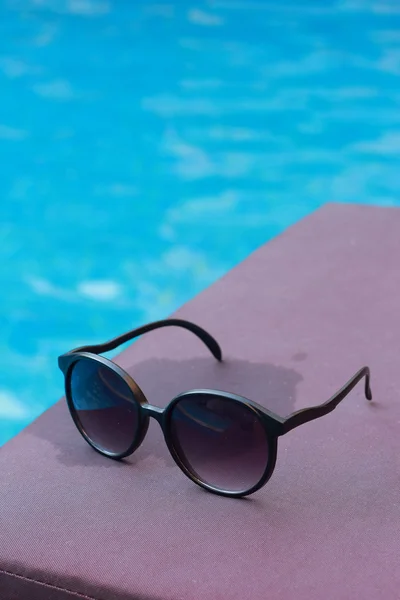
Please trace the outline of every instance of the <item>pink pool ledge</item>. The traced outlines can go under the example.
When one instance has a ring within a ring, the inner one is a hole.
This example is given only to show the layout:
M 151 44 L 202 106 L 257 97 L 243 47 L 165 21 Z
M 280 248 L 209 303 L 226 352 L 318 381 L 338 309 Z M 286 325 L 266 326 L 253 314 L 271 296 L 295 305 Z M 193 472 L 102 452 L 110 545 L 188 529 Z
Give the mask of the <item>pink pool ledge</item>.
M 177 393 L 193 388 L 217 388 L 249 397 L 282 415 L 326 400 L 362 366 L 370 365 L 374 402 L 365 401 L 362 383 L 330 414 L 280 437 L 276 470 L 268 485 L 244 501 L 210 495 L 187 479 L 169 456 L 158 423 L 152 422 L 146 440 L 134 456 L 119 464 L 94 452 L 77 433 L 63 399 L 0 450 L 0 600 L 304 600 L 395 599 L 400 597 L 400 210 L 357 206 L 327 205 L 264 246 L 175 314 L 204 326 L 220 342 L 226 360 L 219 365 L 191 333 L 171 328 L 147 334 L 115 359 L 135 378 L 151 403 L 164 407 Z

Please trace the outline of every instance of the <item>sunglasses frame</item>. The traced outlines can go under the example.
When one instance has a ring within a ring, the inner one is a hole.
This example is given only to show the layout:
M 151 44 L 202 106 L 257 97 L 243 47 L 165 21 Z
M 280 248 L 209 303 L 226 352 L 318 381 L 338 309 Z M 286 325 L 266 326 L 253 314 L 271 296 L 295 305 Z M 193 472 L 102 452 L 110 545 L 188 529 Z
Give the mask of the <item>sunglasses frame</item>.
M 235 498 L 250 495 L 265 485 L 273 474 L 277 458 L 278 438 L 298 426 L 325 415 L 332 411 L 349 393 L 360 380 L 365 377 L 365 395 L 368 400 L 372 400 L 370 385 L 370 371 L 368 367 L 363 367 L 337 392 L 325 403 L 297 411 L 284 418 L 255 402 L 239 395 L 215 389 L 195 389 L 180 393 L 170 401 L 164 409 L 151 405 L 141 389 L 131 376 L 117 364 L 98 354 L 115 349 L 120 345 L 145 333 L 166 326 L 178 326 L 189 330 L 202 340 L 217 360 L 222 361 L 222 352 L 216 340 L 202 328 L 188 321 L 180 319 L 167 319 L 154 322 L 133 330 L 106 343 L 78 348 L 60 356 L 58 360 L 58 364 L 65 377 L 65 394 L 68 408 L 75 425 L 82 436 L 91 447 L 102 455 L 117 460 L 123 459 L 137 450 L 142 443 L 147 433 L 150 418 L 154 418 L 161 426 L 168 449 L 176 464 L 190 480 L 208 491 L 222 496 Z M 226 399 L 242 405 L 255 414 L 262 424 L 265 431 L 268 444 L 268 458 L 264 472 L 259 481 L 250 488 L 239 491 L 231 491 L 222 489 L 202 481 L 183 460 L 176 448 L 171 430 L 171 419 L 175 405 L 183 399 L 189 398 L 194 395 L 212 396 Z M 137 432 L 129 448 L 120 453 L 113 453 L 96 444 L 87 434 L 79 419 L 72 397 L 71 388 L 71 376 L 75 364 L 82 360 L 94 361 L 114 371 L 128 386 L 132 394 L 132 401 L 138 403 L 138 419 Z

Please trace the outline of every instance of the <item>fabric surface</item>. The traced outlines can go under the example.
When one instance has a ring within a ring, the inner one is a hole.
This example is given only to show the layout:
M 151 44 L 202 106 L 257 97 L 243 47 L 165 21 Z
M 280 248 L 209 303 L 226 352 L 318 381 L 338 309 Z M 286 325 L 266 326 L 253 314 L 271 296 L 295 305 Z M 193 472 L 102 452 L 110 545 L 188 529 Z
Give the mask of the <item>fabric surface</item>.
M 246 500 L 229 499 L 209 494 L 186 479 L 168 455 L 159 426 L 153 421 L 142 447 L 128 460 L 118 463 L 96 454 L 78 435 L 62 400 L 0 450 L 0 600 L 191 600 L 250 599 L 375 600 L 400 597 L 400 424 L 399 377 L 400 213 L 399 209 L 328 205 L 251 255 L 248 259 L 177 312 L 180 317 L 191 319 L 208 329 L 222 345 L 225 361 L 219 365 L 191 333 L 171 328 L 148 334 L 115 359 L 134 377 L 151 403 L 163 406 L 177 393 L 194 387 L 213 387 L 245 395 L 284 415 L 302 407 L 325 401 L 365 363 L 371 367 L 374 402 L 366 402 L 361 383 L 332 414 L 296 429 L 279 440 L 277 467 L 268 485 Z

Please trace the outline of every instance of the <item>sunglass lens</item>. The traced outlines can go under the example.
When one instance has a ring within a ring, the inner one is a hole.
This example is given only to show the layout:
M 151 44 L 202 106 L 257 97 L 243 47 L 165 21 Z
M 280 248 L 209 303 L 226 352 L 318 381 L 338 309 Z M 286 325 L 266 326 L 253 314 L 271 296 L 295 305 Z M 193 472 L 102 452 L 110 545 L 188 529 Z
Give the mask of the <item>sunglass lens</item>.
M 69 384 L 70 394 L 76 417 L 86 435 L 97 448 L 115 455 L 126 453 L 132 445 L 138 432 L 139 420 L 139 406 L 130 388 L 123 378 L 111 368 L 97 361 L 88 359 L 80 359 L 73 365 Z
M 200 481 L 222 491 L 228 492 L 243 493 L 258 485 L 268 466 L 269 445 L 264 425 L 255 411 L 239 401 L 221 396 L 199 393 L 184 396 L 175 404 L 172 410 L 170 424 L 172 440 L 175 450 L 185 467 Z

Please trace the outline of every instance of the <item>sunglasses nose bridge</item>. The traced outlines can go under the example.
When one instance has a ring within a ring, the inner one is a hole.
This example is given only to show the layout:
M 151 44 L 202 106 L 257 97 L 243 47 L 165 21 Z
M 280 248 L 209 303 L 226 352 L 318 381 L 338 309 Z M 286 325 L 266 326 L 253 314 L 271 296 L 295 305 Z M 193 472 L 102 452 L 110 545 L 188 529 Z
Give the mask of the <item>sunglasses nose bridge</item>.
M 164 409 L 148 404 L 144 404 L 146 405 L 142 405 L 142 410 L 145 412 L 146 416 L 154 418 L 161 426 L 163 417 Z

